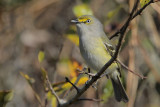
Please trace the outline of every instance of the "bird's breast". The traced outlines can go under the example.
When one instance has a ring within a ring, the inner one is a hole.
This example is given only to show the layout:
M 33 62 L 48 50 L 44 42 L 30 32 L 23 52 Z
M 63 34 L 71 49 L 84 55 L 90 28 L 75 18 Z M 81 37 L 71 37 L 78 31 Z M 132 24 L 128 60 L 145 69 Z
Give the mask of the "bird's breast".
M 83 35 L 83 37 L 80 37 L 80 51 L 82 55 L 82 56 L 89 67 L 97 71 L 99 71 L 104 65 L 111 57 L 110 56 L 107 52 L 104 45 L 102 40 L 100 39 L 102 38 L 95 37 L 91 37 Z

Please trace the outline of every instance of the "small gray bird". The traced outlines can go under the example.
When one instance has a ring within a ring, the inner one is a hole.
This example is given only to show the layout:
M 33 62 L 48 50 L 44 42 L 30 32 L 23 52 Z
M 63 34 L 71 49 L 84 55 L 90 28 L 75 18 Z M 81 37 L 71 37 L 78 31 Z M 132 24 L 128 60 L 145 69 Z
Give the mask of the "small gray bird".
M 76 23 L 77 28 L 79 37 L 79 46 L 81 54 L 89 68 L 94 71 L 100 71 L 100 70 L 111 58 L 111 52 L 113 52 L 115 47 L 108 38 L 104 32 L 103 27 L 100 21 L 93 16 L 89 15 L 85 15 L 76 19 L 71 21 L 71 22 Z M 114 92 L 116 100 L 120 102 L 121 101 L 128 102 L 129 100 L 127 95 L 120 80 L 120 74 L 118 71 L 119 65 L 115 62 L 113 62 L 105 72 L 110 79 L 111 79 L 114 90 Z

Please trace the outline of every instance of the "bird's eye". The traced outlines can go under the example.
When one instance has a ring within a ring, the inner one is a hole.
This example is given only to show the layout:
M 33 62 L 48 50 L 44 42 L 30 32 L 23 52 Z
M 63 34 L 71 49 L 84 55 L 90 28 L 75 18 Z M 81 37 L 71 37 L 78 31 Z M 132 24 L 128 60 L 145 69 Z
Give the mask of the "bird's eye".
M 90 23 L 92 21 L 89 19 L 85 22 Z

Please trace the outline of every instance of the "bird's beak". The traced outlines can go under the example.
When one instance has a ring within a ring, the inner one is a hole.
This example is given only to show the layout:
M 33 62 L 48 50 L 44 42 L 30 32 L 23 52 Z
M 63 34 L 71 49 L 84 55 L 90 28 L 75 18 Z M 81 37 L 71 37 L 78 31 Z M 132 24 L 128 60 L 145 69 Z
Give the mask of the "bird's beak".
M 71 20 L 72 23 L 77 23 L 75 24 L 80 23 L 78 20 L 79 19 L 74 19 L 76 20 Z

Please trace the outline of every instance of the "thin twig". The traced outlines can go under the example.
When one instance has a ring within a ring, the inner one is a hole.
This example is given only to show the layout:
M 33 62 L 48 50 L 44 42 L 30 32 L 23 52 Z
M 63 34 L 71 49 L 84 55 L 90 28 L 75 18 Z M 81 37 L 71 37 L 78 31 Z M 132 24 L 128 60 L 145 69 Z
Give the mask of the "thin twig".
M 70 92 L 71 91 L 75 88 L 72 86 L 71 88 L 64 93 L 63 97 L 64 99 L 67 95 L 68 97 L 68 95 Z M 74 83 L 75 87 L 76 86 L 82 76 L 83 75 L 79 74 L 75 82 Z
M 48 87 L 52 94 L 56 97 L 58 104 L 61 104 L 61 100 L 54 90 L 53 89 L 51 84 L 47 75 L 46 76 L 46 81 L 48 85 Z
M 118 34 L 121 32 L 119 31 L 116 32 L 109 38 L 110 40 L 115 37 L 119 35 Z
M 152 3 L 154 3 L 154 0 L 151 0 L 146 4 L 134 14 L 131 20 L 133 19 L 138 15 L 140 15 L 145 8 Z
M 117 59 L 115 60 L 123 66 L 121 67 L 123 67 L 129 71 L 130 72 L 136 75 L 142 79 L 144 79 L 148 77 L 144 77 L 144 76 L 137 73 L 128 68 L 124 63 Z
M 145 8 L 152 3 L 157 2 L 159 1 L 150 0 L 147 4 L 146 4 L 134 14 L 130 20 L 130 21 L 134 19 L 136 16 L 140 15 Z M 116 32 L 109 38 L 110 40 L 115 37 L 119 35 L 117 34 L 120 34 L 123 27 L 121 29 Z M 137 9 L 131 9 L 134 10 L 133 12 Z M 138 4 L 137 3 L 137 5 L 138 5 Z
M 66 77 L 65 76 L 66 82 L 69 82 L 76 90 L 78 94 L 79 92 L 79 88 L 75 85 Z
M 115 60 L 120 64 L 126 69 L 130 72 L 134 74 L 142 79 L 146 78 L 148 77 L 144 77 L 144 76 L 137 73 L 131 70 L 122 62 L 118 59 Z M 108 52 L 109 52 L 112 57 L 113 55 L 113 53 L 106 47 Z M 107 73 L 105 73 L 101 75 L 101 79 L 103 76 L 107 76 Z
M 87 74 L 87 75 L 92 77 L 96 75 L 94 74 L 89 72 L 85 72 L 87 71 L 77 69 L 78 72 L 82 74 Z
M 77 69 L 77 71 L 81 74 L 85 74 L 89 76 L 89 79 L 93 79 L 91 78 L 97 74 L 90 73 L 90 71 L 91 73 L 90 68 L 88 68 L 88 72 L 86 72 L 86 69 L 82 69 L 84 70 Z M 92 87 L 97 90 L 97 87 L 96 86 L 92 84 Z M 86 84 L 88 82 L 87 80 Z M 96 80 L 96 82 L 97 82 L 97 81 Z
M 33 84 L 29 82 L 27 78 L 25 78 L 25 75 L 23 72 L 20 72 L 21 76 L 24 77 L 25 79 L 29 84 L 34 94 L 36 99 L 38 102 L 40 106 L 41 107 L 43 107 L 42 101 L 40 97 L 36 91 L 34 89 L 32 85 Z

